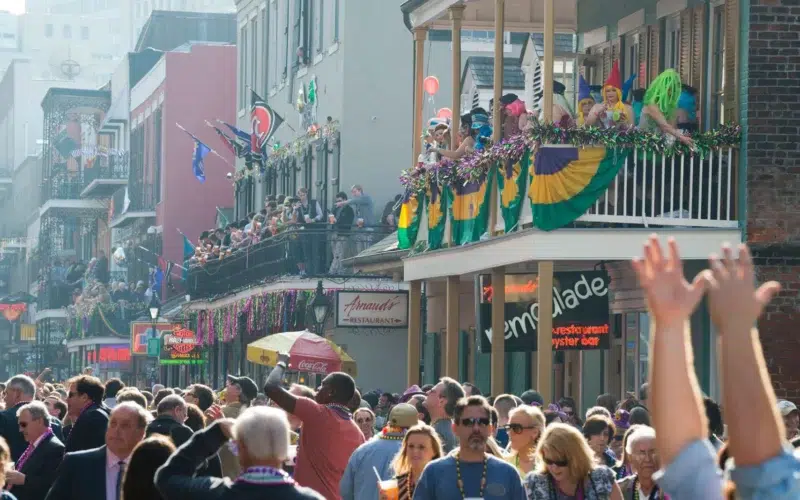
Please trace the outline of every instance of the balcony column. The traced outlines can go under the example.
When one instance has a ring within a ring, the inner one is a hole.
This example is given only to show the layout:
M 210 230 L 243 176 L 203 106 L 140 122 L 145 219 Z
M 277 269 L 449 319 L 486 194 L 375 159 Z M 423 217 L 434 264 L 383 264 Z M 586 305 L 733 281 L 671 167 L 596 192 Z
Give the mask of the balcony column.
M 427 38 L 427 28 L 418 28 L 414 30 L 415 50 L 415 73 L 414 80 L 415 84 L 414 99 L 414 120 L 412 165 L 416 165 L 422 146 L 421 140 L 423 125 L 424 91 L 423 87 L 425 54 L 424 45 Z
M 495 143 L 501 140 L 502 136 L 502 119 L 500 109 L 504 78 L 504 26 L 505 0 L 495 0 L 495 36 L 494 59 L 494 80 L 493 84 L 494 88 L 492 116 L 493 120 L 493 136 L 492 138 Z M 488 232 L 491 236 L 495 231 L 498 215 L 498 197 L 497 188 L 492 188 L 490 196 L 490 212 Z M 489 175 L 494 175 L 494 169 L 490 168 Z
M 465 5 L 459 4 L 450 8 L 450 15 L 452 23 L 452 109 L 453 115 L 451 125 L 451 150 L 457 149 L 460 143 L 459 131 L 460 127 L 461 93 L 461 75 L 462 63 L 461 44 L 462 22 Z
M 445 375 L 458 380 L 459 378 L 459 350 L 460 336 L 459 325 L 460 314 L 459 310 L 460 290 L 460 276 L 448 276 L 446 283 L 446 326 L 445 349 Z
M 491 351 L 491 394 L 498 395 L 505 392 L 505 375 L 506 371 L 505 362 L 505 334 L 504 330 L 505 324 L 505 268 L 494 268 L 491 273 L 492 298 L 491 307 L 492 318 L 491 325 L 492 330 Z
M 419 376 L 420 372 L 420 354 L 421 332 L 421 313 L 422 307 L 421 298 L 422 282 L 418 280 L 409 282 L 409 310 L 408 333 L 407 358 L 407 380 L 406 387 L 410 387 L 413 385 L 419 385 L 421 381 Z
M 537 388 L 546 403 L 552 402 L 552 321 L 553 299 L 553 277 L 554 263 L 550 261 L 540 261 L 538 265 L 538 287 L 537 292 L 539 308 L 537 331 L 537 376 L 536 380 Z M 555 34 L 554 25 L 554 6 L 555 0 L 545 0 L 544 19 L 544 81 L 543 85 L 544 101 L 544 119 L 547 123 L 552 121 L 553 102 L 553 65 Z

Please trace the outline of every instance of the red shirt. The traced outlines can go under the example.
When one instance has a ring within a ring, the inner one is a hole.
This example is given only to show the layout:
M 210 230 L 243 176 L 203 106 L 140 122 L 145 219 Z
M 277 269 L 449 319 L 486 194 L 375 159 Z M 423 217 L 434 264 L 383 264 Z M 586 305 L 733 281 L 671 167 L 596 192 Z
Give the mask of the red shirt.
M 352 418 L 343 418 L 338 412 L 305 397 L 297 398 L 294 414 L 303 422 L 301 431 L 294 479 L 302 486 L 312 488 L 329 500 L 340 500 L 339 484 L 351 455 L 356 448 L 366 441 L 363 434 Z

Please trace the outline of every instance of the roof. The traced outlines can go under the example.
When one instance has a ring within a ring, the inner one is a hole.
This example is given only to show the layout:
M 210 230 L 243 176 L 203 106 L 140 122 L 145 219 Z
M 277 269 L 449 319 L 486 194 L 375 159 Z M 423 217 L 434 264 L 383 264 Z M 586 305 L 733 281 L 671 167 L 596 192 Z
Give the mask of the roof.
M 398 248 L 399 241 L 397 232 L 396 231 L 383 239 L 356 255 L 343 261 L 344 265 L 351 265 L 355 267 L 376 263 L 394 260 L 399 260 L 409 252 L 406 249 L 402 250 Z
M 410 14 L 418 7 L 424 4 L 428 0 L 408 0 L 402 4 L 400 8 L 403 16 L 404 23 L 409 30 L 409 31 L 413 31 L 413 27 L 410 20 Z
M 47 106 L 50 100 L 60 97 L 82 97 L 104 99 L 110 100 L 110 91 L 105 90 L 81 89 L 50 87 L 44 97 L 41 104 L 43 108 Z
M 575 36 L 571 34 L 556 33 L 555 36 L 555 45 L 554 52 L 559 53 L 571 53 L 575 51 L 574 42 Z M 524 60 L 525 52 L 531 44 L 535 47 L 536 53 L 539 57 L 542 57 L 544 53 L 544 34 L 540 33 L 530 33 L 530 43 L 524 43 L 520 56 L 520 60 Z
M 462 88 L 469 71 L 477 88 L 494 88 L 494 57 L 484 56 L 471 56 L 467 58 L 462 74 L 461 81 Z M 503 85 L 503 89 L 525 89 L 525 78 L 522 69 L 520 58 L 504 58 Z
M 134 50 L 139 52 L 147 48 L 163 51 L 170 51 L 190 41 L 205 42 L 219 42 L 237 44 L 236 13 L 208 13 L 156 10 L 151 13 L 140 34 Z

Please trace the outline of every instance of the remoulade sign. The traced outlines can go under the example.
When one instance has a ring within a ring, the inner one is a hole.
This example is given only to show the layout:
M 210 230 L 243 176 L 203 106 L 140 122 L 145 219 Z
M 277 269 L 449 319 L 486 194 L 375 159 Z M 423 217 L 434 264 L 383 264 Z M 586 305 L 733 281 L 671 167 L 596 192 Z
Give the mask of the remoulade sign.
M 406 328 L 408 324 L 408 291 L 381 291 L 371 292 L 349 291 L 337 291 L 337 306 L 336 327 L 371 327 L 394 328 Z
M 554 350 L 593 350 L 610 348 L 609 277 L 605 271 L 579 271 L 575 272 L 559 272 L 554 274 L 553 303 L 553 330 L 552 341 Z M 538 302 L 538 280 L 536 275 L 528 274 L 506 275 L 505 331 L 505 352 L 528 352 L 537 350 Z M 491 302 L 494 294 L 490 275 L 481 275 L 479 279 L 480 299 L 478 306 L 478 325 L 481 352 L 490 353 L 492 335 L 491 318 Z

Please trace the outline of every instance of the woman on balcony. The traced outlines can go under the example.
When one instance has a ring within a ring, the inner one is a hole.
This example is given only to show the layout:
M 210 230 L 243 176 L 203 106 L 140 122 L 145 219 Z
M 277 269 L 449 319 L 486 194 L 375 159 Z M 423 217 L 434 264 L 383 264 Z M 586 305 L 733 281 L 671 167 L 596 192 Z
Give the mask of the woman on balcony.
M 458 160 L 464 156 L 474 151 L 475 145 L 475 131 L 472 130 L 472 114 L 461 115 L 460 122 L 459 136 L 461 141 L 459 147 L 455 150 L 450 150 L 445 146 L 440 145 L 430 148 L 431 152 L 436 153 L 441 156 L 453 160 Z
M 622 99 L 622 82 L 620 73 L 619 62 L 615 61 L 610 75 L 603 87 L 603 102 L 596 104 L 586 118 L 586 125 L 591 126 L 596 126 L 604 128 L 611 128 L 625 126 L 633 126 L 633 112 L 630 106 L 626 105 Z
M 659 130 L 666 135 L 670 135 L 690 147 L 694 145 L 692 139 L 681 132 L 674 124 L 677 119 L 677 110 L 682 90 L 681 78 L 674 69 L 667 69 L 650 85 L 645 94 L 641 118 L 639 128 L 652 131 Z

